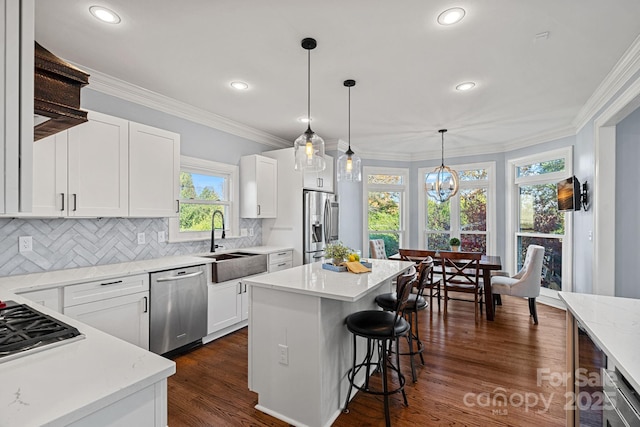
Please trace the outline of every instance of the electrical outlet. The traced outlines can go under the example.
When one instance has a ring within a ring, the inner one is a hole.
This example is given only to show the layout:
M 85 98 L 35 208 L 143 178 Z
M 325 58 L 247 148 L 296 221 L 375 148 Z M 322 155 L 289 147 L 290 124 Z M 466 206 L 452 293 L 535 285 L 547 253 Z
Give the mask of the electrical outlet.
M 279 350 L 279 363 L 283 365 L 288 365 L 288 346 L 286 345 L 281 344 L 278 346 Z
M 144 232 L 142 233 L 138 233 L 137 236 L 137 242 L 139 245 L 144 244 L 145 244 L 145 234 Z
M 249 236 L 254 236 L 254 232 L 253 228 L 249 228 L 248 230 L 249 234 Z
M 31 252 L 32 250 L 32 236 L 20 236 L 19 239 L 19 252 Z
M 241 237 L 245 237 L 248 236 L 248 232 L 247 228 L 242 228 L 241 227 L 240 232 Z
M 161 243 L 166 242 L 166 236 L 165 231 L 159 231 L 158 234 L 158 242 Z

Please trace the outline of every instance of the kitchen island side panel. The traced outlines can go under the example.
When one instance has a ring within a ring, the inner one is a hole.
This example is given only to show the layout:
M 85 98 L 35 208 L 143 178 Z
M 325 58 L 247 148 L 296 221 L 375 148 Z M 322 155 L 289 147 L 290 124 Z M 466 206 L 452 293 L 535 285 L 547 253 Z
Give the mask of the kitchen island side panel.
M 354 312 L 367 309 L 377 309 L 374 300 L 377 294 L 390 291 L 391 285 L 389 280 L 376 290 L 355 301 L 351 302 L 281 291 L 270 288 L 251 286 L 251 308 L 249 338 L 250 342 L 249 357 L 250 370 L 249 379 L 250 388 L 259 395 L 257 408 L 291 424 L 321 427 L 330 426 L 339 415 L 344 404 L 348 387 L 347 373 L 352 363 L 352 337 L 345 325 L 345 317 Z M 288 347 L 288 366 L 280 363 L 280 344 Z M 364 358 L 365 345 L 359 345 L 358 358 Z
M 296 422 L 311 426 L 318 425 L 319 413 L 317 404 L 320 400 L 320 361 L 319 340 L 320 298 L 312 296 L 253 286 L 251 291 L 250 314 L 251 323 L 249 332 L 250 346 L 251 377 L 250 382 L 252 388 L 258 395 L 258 409 L 291 423 Z M 280 363 L 281 353 L 281 346 L 286 346 L 288 364 Z

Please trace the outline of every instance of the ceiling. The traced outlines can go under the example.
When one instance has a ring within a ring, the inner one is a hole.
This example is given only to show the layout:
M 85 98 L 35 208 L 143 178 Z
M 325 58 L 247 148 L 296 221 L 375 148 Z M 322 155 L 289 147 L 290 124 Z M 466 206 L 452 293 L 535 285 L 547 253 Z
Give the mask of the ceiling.
M 444 147 L 447 155 L 501 151 L 517 142 L 528 143 L 574 134 L 581 109 L 640 33 L 640 3 L 636 0 L 543 0 L 529 1 L 495 0 L 472 1 L 378 0 L 188 0 L 36 0 L 36 41 L 66 60 L 225 118 L 292 143 L 307 127 L 296 119 L 307 116 L 307 52 L 299 45 L 304 37 L 314 37 L 319 45 L 311 53 L 311 113 L 313 130 L 327 141 L 348 140 L 348 89 L 342 85 L 345 79 L 355 79 L 357 85 L 351 89 L 351 144 L 356 153 L 369 158 L 438 158 L 440 153 L 440 128 L 448 128 Z M 96 3 L 116 11 L 123 21 L 116 25 L 98 22 L 87 10 Z M 441 27 L 435 20 L 442 11 L 455 6 L 466 9 L 465 19 L 454 25 Z M 456 84 L 473 80 L 477 87 L 467 92 L 455 91 Z M 250 89 L 240 92 L 229 86 L 234 79 L 249 83 Z

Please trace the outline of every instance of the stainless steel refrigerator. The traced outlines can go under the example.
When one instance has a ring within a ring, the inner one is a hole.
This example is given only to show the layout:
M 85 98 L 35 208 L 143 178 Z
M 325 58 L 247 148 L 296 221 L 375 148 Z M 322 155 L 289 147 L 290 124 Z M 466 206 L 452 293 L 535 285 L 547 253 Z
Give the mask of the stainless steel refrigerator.
M 323 260 L 324 256 L 324 250 L 327 244 L 337 241 L 339 238 L 338 234 L 339 224 L 339 206 L 335 194 L 313 191 L 304 191 L 303 196 L 303 263 L 306 264 Z

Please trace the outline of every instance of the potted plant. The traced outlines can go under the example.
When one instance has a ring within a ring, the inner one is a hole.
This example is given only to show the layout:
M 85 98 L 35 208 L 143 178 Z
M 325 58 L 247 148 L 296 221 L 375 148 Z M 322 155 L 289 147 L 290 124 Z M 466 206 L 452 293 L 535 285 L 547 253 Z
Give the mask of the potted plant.
M 461 242 L 459 238 L 453 237 L 448 241 L 453 251 L 458 251 L 460 247 Z
M 325 258 L 331 258 L 334 265 L 338 265 L 345 261 L 347 258 L 353 251 L 349 248 L 344 245 L 340 242 L 330 244 L 325 247 Z

